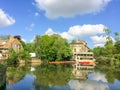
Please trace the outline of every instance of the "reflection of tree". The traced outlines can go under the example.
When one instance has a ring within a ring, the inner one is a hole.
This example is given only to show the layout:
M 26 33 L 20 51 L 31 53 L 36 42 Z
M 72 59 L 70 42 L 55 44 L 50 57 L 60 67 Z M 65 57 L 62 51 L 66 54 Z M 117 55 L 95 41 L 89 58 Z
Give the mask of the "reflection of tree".
M 44 88 L 45 90 L 50 87 L 55 86 L 65 86 L 68 82 L 70 78 L 71 74 L 71 70 L 70 66 L 62 65 L 42 65 L 38 67 L 36 67 L 36 72 L 34 73 L 36 76 L 35 85 L 36 89 Z
M 16 67 L 10 66 L 12 67 L 8 67 L 6 73 L 6 80 L 9 85 L 11 85 L 19 81 L 25 76 L 26 72 L 28 72 L 29 69 L 28 68 L 24 66 L 25 67 Z
M 7 66 L 4 66 L 0 64 L 0 90 L 5 90 L 6 84 L 6 72 Z
M 107 79 L 109 83 L 114 83 L 115 78 L 116 79 L 120 81 L 120 67 L 110 66 L 106 66 L 108 65 L 104 66 L 106 65 L 97 65 L 96 70 L 97 71 L 98 71 L 105 74 L 106 75 L 106 79 Z
M 0 86 L 0 90 L 6 90 L 6 83 L 5 82 L 1 85 L 3 86 Z

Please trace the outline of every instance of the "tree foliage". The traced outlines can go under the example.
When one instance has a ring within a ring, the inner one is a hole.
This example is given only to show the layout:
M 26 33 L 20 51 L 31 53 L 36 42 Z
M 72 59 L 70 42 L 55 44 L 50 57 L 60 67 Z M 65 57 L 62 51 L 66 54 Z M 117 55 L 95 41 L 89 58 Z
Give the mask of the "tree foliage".
M 43 60 L 48 60 L 52 61 L 59 60 L 68 59 L 71 54 L 70 46 L 66 39 L 64 39 L 59 35 L 55 34 L 50 36 L 46 35 L 40 36 L 37 35 L 35 38 L 34 43 L 35 47 L 35 51 L 37 55 L 37 57 Z
M 94 53 L 97 58 L 98 61 L 100 57 L 102 63 L 103 61 L 105 62 L 103 63 L 108 62 L 109 59 L 110 64 L 111 64 L 115 63 L 113 64 L 118 63 L 118 60 L 120 63 L 119 59 L 120 61 L 120 42 L 119 33 L 116 32 L 115 34 L 114 32 L 115 36 L 114 38 L 116 41 L 114 44 L 112 38 L 110 37 L 110 33 L 109 29 L 105 29 L 106 35 L 105 33 L 107 42 L 105 43 L 104 47 L 95 47 L 93 50 Z M 103 58 L 104 60 L 101 59 Z
M 18 60 L 30 60 L 30 54 L 26 51 L 22 49 L 17 53 L 12 49 L 9 50 L 9 56 L 8 57 L 9 61 L 8 59 L 9 63 L 18 63 Z

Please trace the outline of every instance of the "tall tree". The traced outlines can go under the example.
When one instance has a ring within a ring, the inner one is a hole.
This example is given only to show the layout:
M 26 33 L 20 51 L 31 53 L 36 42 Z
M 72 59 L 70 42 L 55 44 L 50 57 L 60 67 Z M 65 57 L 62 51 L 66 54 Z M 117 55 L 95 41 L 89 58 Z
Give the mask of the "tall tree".
M 36 51 L 35 49 L 37 56 L 38 57 L 43 60 L 49 60 L 53 61 L 58 60 L 62 60 L 68 58 L 71 54 L 70 46 L 69 45 L 66 39 L 63 39 L 60 35 L 54 34 L 55 35 L 47 36 L 49 35 L 37 36 L 36 40 L 38 41 L 34 43 L 36 44 L 35 45 Z

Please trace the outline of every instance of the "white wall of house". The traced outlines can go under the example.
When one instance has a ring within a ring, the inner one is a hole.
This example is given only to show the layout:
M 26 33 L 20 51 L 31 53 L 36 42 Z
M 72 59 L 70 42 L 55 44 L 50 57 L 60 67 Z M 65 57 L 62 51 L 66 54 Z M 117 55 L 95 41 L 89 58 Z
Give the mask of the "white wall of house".
M 32 58 L 35 58 L 36 57 L 36 53 L 29 53 Z

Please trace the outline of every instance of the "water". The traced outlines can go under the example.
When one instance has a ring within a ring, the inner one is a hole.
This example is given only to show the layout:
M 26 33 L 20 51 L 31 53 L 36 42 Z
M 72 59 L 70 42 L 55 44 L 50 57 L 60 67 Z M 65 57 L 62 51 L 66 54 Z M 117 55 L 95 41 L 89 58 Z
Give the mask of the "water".
M 0 75 L 0 90 L 120 90 L 120 69 L 119 67 L 117 68 L 113 66 L 99 66 L 95 67 L 95 68 L 91 66 L 83 67 L 82 66 L 78 69 L 74 67 L 72 66 L 74 65 L 57 65 L 43 64 L 41 65 L 32 65 L 14 66 L 10 66 L 3 69 L 5 70 L 1 70 Z

